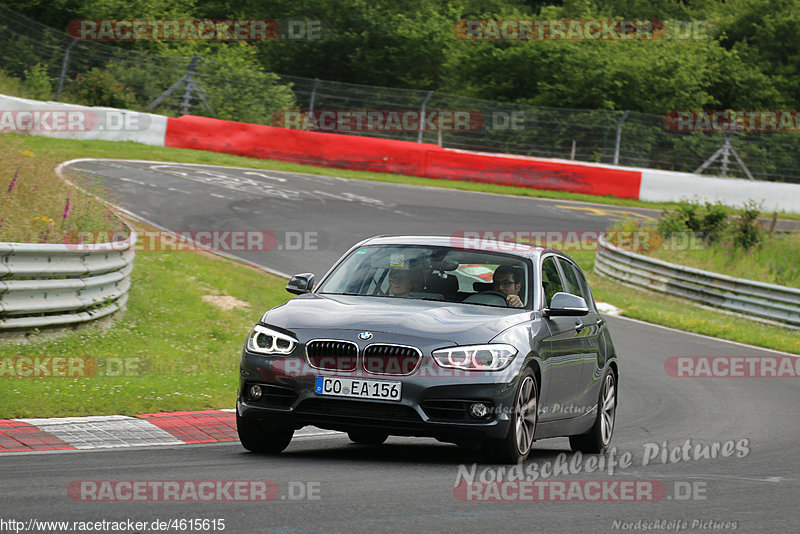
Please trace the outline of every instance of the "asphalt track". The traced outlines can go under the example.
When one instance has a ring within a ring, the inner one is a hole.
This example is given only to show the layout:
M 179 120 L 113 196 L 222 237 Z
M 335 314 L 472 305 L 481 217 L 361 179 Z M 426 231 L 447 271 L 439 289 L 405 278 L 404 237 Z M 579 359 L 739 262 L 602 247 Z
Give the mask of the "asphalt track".
M 236 443 L 210 445 L 60 453 L 7 454 L 0 456 L 0 519 L 82 521 L 201 519 L 225 519 L 225 532 L 481 532 L 511 529 L 519 532 L 642 531 L 739 532 L 796 532 L 799 516 L 800 465 L 797 452 L 799 386 L 796 378 L 674 378 L 665 373 L 664 362 L 671 356 L 746 356 L 777 357 L 777 353 L 608 316 L 621 366 L 619 405 L 614 440 L 617 460 L 629 452 L 630 465 L 590 472 L 584 467 L 573 473 L 547 477 L 545 473 L 569 447 L 566 439 L 541 440 L 524 468 L 540 474 L 540 481 L 654 481 L 667 491 L 658 501 L 638 501 L 528 502 L 464 502 L 453 492 L 458 473 L 474 464 L 475 456 L 454 446 L 423 439 L 390 438 L 383 447 L 355 446 L 343 435 L 297 437 L 282 456 L 268 458 L 247 453 Z M 625 212 L 652 217 L 653 212 L 577 203 L 451 191 L 278 172 L 163 164 L 81 161 L 71 166 L 100 176 L 119 205 L 163 227 L 178 231 L 213 230 L 268 230 L 275 234 L 283 248 L 265 252 L 244 251 L 233 254 L 284 273 L 311 271 L 321 275 L 344 250 L 359 239 L 379 233 L 450 234 L 465 230 L 594 231 Z M 269 480 L 277 483 L 281 494 L 270 502 L 91 502 L 71 499 L 67 490 L 71 482 L 88 480 Z M 661 453 L 682 447 L 688 439 L 692 449 L 728 445 L 735 454 L 662 460 Z M 316 233 L 316 246 L 291 251 L 297 233 Z M 645 452 L 655 452 L 657 457 L 645 462 Z M 303 491 L 314 499 L 298 498 Z

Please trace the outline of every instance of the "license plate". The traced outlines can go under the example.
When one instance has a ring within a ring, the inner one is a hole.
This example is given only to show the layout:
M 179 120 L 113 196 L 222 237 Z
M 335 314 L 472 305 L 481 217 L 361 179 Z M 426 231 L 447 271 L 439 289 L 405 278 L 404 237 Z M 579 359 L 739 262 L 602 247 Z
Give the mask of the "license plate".
M 358 379 L 339 377 L 333 377 L 317 376 L 315 382 L 315 392 L 320 395 L 386 400 L 398 401 L 401 400 L 401 389 L 402 383 L 394 381 L 382 381 Z

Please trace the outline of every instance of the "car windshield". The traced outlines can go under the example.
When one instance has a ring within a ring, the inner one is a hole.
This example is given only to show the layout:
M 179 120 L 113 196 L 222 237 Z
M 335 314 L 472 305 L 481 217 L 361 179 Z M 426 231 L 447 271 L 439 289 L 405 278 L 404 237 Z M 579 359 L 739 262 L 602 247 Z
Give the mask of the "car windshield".
M 517 256 L 444 247 L 400 245 L 374 245 L 362 247 L 352 252 L 320 287 L 317 293 L 358 295 L 388 298 L 422 299 L 501 307 L 506 307 L 508 295 L 518 295 L 523 308 L 531 309 L 530 286 L 530 262 Z

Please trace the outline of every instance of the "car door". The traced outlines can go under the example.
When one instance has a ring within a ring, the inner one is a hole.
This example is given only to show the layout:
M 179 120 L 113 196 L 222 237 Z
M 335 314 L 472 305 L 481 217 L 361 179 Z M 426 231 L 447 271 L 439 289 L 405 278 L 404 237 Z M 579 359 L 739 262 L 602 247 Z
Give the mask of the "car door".
M 550 336 L 543 342 L 543 366 L 548 376 L 547 387 L 543 394 L 539 409 L 541 421 L 553 420 L 570 417 L 581 394 L 581 365 L 586 357 L 584 340 L 578 335 L 580 331 L 575 325 L 583 324 L 580 317 L 555 316 L 543 318 L 550 332 Z M 541 276 L 544 299 L 544 307 L 548 307 L 554 294 L 558 292 L 568 292 L 563 279 L 556 255 L 545 255 L 541 261 Z
M 599 379 L 598 366 L 601 361 L 600 338 L 600 332 L 604 322 L 597 311 L 592 296 L 582 272 L 578 266 L 566 258 L 559 257 L 558 262 L 563 278 L 566 292 L 582 297 L 586 301 L 589 312 L 586 316 L 575 317 L 576 339 L 579 343 L 580 354 L 575 354 L 580 368 L 579 380 L 577 385 L 579 393 L 575 400 L 576 406 L 573 415 L 579 415 L 595 406 L 597 401 L 596 388 L 590 387 Z

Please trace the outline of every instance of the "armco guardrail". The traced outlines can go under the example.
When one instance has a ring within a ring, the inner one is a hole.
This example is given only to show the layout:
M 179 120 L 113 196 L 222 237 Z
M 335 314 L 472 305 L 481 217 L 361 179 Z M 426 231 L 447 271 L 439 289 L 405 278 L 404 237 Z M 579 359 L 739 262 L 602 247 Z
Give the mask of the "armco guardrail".
M 599 238 L 594 268 L 598 273 L 629 285 L 688 299 L 707 305 L 800 329 L 800 289 L 791 288 L 733 277 L 678 265 L 622 250 Z
M 0 242 L 0 330 L 33 328 L 66 325 L 91 321 L 111 314 L 121 309 L 127 300 L 134 257 L 135 232 L 131 230 L 128 239 L 116 242 L 85 245 L 12 243 Z

